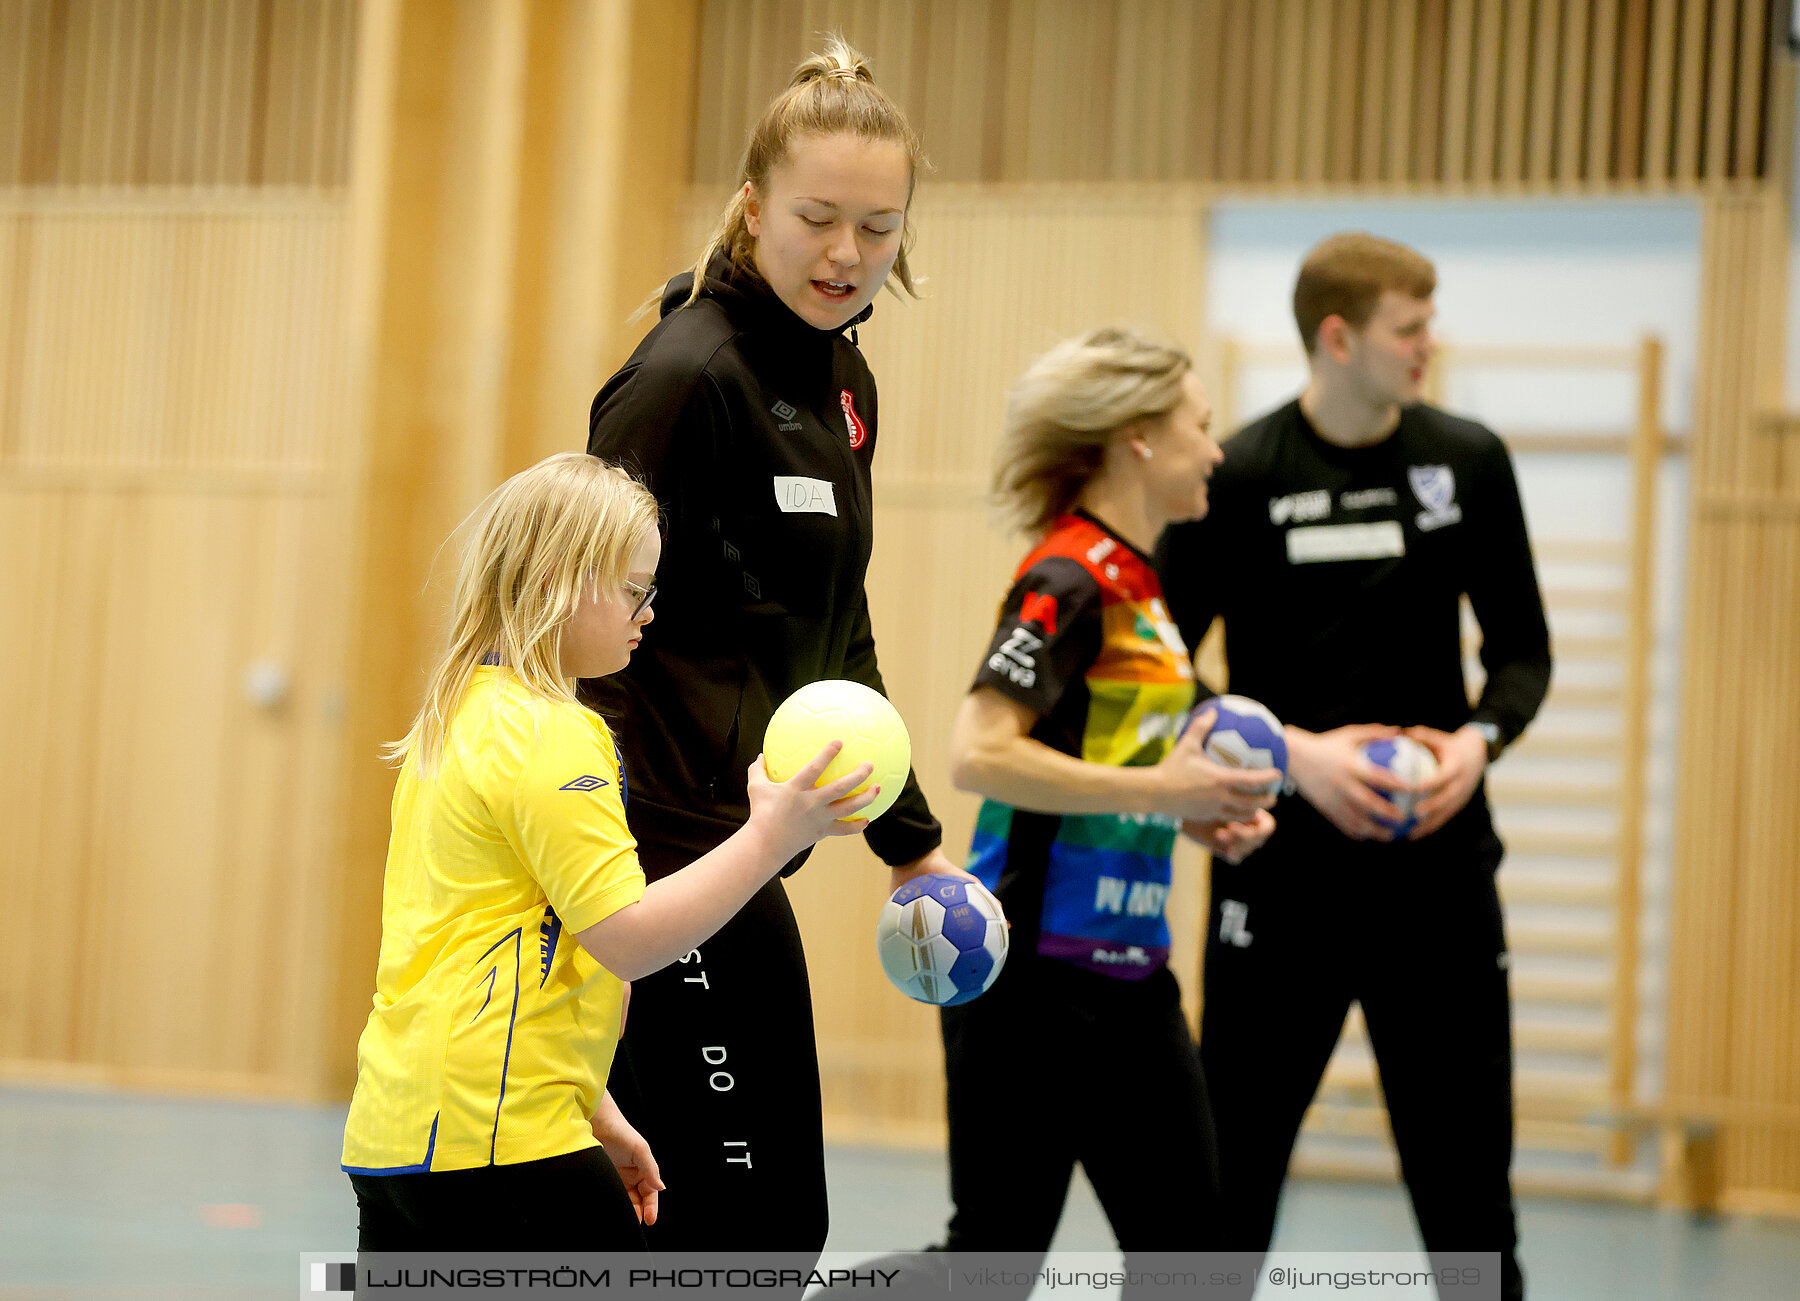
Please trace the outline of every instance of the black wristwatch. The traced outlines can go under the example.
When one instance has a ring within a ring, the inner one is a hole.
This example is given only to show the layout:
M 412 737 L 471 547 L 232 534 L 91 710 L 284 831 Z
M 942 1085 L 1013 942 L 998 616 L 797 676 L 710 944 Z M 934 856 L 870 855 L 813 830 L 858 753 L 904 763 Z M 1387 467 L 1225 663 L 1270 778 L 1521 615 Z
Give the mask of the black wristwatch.
M 1499 725 L 1486 721 L 1474 721 L 1471 725 L 1482 735 L 1486 744 L 1487 761 L 1490 765 L 1499 758 L 1504 749 Z

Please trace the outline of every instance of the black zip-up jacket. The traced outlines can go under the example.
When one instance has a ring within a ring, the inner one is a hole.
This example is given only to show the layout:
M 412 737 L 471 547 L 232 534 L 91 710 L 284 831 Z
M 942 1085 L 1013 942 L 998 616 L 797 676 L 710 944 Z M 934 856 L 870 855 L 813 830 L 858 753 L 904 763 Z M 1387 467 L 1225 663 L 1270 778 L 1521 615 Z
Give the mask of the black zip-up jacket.
M 1211 510 L 1203 520 L 1172 526 L 1162 538 L 1159 560 L 1168 605 L 1188 645 L 1198 645 L 1215 615 L 1223 616 L 1231 691 L 1262 701 L 1283 721 L 1317 733 L 1348 724 L 1428 725 L 1451 733 L 1470 721 L 1490 726 L 1502 746 L 1515 740 L 1533 720 L 1547 694 L 1552 668 L 1551 643 L 1515 474 L 1505 445 L 1491 430 L 1421 403 L 1405 407 L 1393 435 L 1370 447 L 1339 448 L 1319 436 L 1294 400 L 1230 437 L 1210 488 Z M 1484 789 L 1479 786 L 1467 805 L 1423 845 L 1443 848 L 1480 844 L 1499 859 Z M 1460 599 L 1467 594 L 1480 627 L 1486 683 L 1472 706 L 1464 680 Z M 1298 797 L 1283 800 L 1275 812 L 1281 836 L 1337 834 L 1311 806 Z
M 665 534 L 653 621 L 626 671 L 583 683 L 583 698 L 615 723 L 631 789 L 630 820 L 638 838 L 701 854 L 718 844 L 749 816 L 745 771 L 758 754 L 773 709 L 795 689 L 819 679 L 848 678 L 883 692 L 863 583 L 872 547 L 871 471 L 878 415 L 874 380 L 858 348 L 840 332 L 817 331 L 791 312 L 761 280 L 742 276 L 720 255 L 709 266 L 700 300 L 686 308 L 692 274 L 677 275 L 664 289 L 661 320 L 592 403 L 588 451 L 642 477 L 662 506 Z M 941 844 L 941 829 L 911 775 L 900 798 L 865 834 L 871 849 L 890 866 L 911 862 Z

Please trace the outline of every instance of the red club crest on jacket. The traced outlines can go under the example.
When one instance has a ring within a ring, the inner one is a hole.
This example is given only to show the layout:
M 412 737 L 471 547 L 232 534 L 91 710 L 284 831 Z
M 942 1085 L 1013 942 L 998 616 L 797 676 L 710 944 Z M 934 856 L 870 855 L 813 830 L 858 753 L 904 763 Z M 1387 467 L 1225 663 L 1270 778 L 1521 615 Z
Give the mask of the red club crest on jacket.
M 867 437 L 866 427 L 854 408 L 853 394 L 847 389 L 842 389 L 840 393 L 840 404 L 846 420 L 849 438 L 849 446 L 854 450 L 862 447 Z

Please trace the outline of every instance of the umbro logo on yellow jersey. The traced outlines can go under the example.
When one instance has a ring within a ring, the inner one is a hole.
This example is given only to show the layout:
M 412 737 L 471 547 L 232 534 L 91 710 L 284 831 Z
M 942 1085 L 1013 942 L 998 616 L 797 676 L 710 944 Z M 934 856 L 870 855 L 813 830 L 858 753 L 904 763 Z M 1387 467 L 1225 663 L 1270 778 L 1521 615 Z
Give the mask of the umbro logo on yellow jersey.
M 592 791 L 608 785 L 607 781 L 591 775 L 583 775 L 560 787 L 561 790 L 578 791 Z

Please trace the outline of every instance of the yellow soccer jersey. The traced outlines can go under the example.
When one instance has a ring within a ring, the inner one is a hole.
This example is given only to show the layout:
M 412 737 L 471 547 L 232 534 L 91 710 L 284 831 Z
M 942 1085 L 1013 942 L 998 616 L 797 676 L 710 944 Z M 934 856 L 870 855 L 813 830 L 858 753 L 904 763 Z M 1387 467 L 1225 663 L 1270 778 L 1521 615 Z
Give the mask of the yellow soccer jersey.
M 596 1146 L 589 1122 L 609 1070 L 621 1023 L 622 983 L 576 944 L 575 935 L 642 897 L 645 882 L 624 816 L 624 778 L 611 735 L 599 718 L 583 708 L 534 696 L 504 667 L 480 667 L 451 724 L 439 772 L 423 780 L 409 757 L 397 779 L 384 887 L 383 934 L 373 1010 L 359 1042 L 358 1078 L 346 1128 L 342 1165 L 353 1173 L 392 1174 L 518 1163 Z

